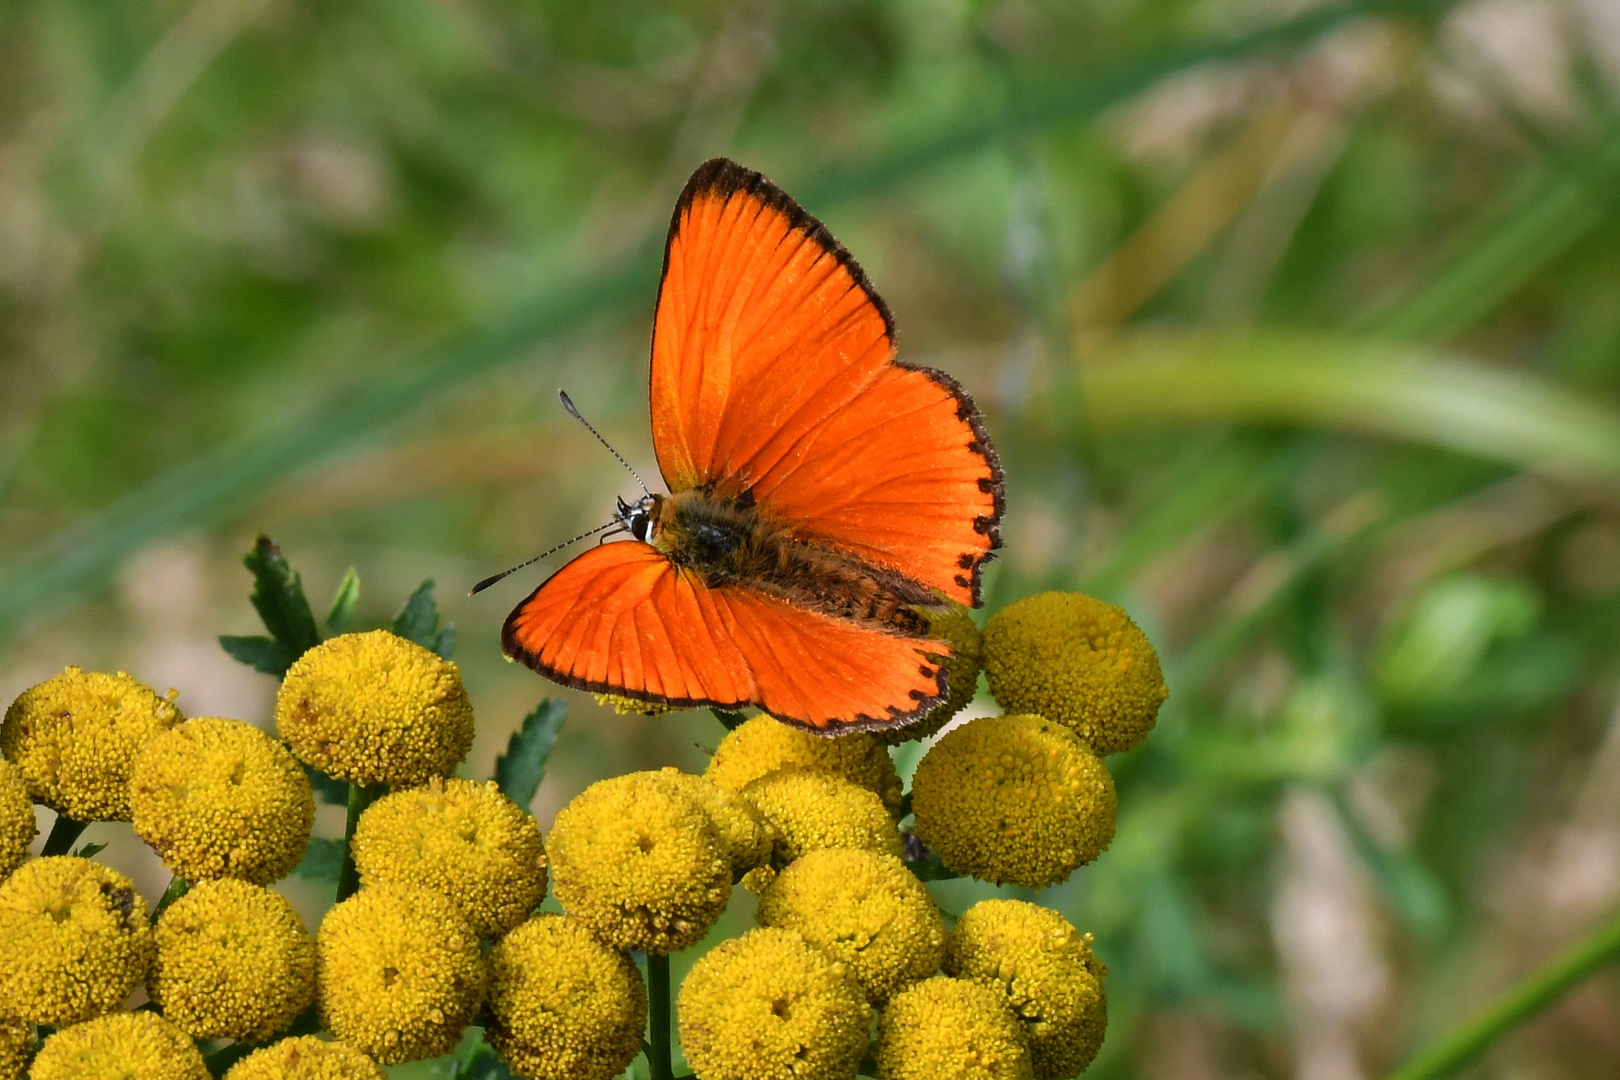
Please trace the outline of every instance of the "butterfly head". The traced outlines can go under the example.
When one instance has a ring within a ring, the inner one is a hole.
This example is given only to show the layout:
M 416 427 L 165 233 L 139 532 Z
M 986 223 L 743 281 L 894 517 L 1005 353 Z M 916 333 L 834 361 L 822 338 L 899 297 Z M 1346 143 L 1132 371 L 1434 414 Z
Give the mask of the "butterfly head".
M 649 494 L 633 503 L 626 502 L 622 497 L 618 499 L 614 520 L 637 541 L 648 542 L 656 529 L 659 507 L 662 500 L 660 496 Z

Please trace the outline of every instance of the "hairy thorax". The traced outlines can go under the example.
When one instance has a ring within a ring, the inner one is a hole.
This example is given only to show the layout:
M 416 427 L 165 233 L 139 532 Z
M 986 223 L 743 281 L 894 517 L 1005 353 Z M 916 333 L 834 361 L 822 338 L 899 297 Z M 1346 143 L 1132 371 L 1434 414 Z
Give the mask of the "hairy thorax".
M 710 588 L 741 584 L 830 616 L 880 627 L 906 636 L 927 637 L 929 628 L 927 609 L 941 607 L 942 599 L 933 591 L 894 572 L 872 566 L 816 542 L 798 536 L 761 514 L 748 494 L 733 499 L 698 489 L 653 498 L 650 543 L 677 565 L 700 575 Z

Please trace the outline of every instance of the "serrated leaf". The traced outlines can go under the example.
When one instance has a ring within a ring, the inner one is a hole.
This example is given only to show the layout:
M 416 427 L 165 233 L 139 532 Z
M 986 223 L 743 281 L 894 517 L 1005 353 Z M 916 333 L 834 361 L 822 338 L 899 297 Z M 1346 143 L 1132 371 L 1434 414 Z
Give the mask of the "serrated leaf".
M 295 876 L 306 879 L 336 882 L 339 876 L 345 850 L 345 843 L 342 839 L 311 838 L 301 861 L 294 871 Z
M 333 778 L 305 763 L 303 766 L 305 774 L 317 799 L 322 802 L 334 805 L 347 805 L 349 786 L 347 782 Z
M 395 618 L 391 627 L 393 633 L 431 650 L 438 644 L 438 627 L 439 615 L 433 595 L 434 581 L 428 578 L 406 601 Z
M 235 659 L 261 672 L 281 677 L 296 658 L 288 647 L 275 639 L 261 635 L 247 636 L 221 635 L 218 640 L 223 649 Z
M 546 761 L 555 744 L 566 715 L 565 700 L 548 698 L 542 701 L 524 720 L 519 730 L 511 736 L 506 751 L 495 762 L 494 778 L 500 790 L 520 806 L 527 808 L 543 779 Z
M 349 627 L 360 593 L 360 579 L 355 567 L 350 567 L 346 572 L 335 593 L 325 622 L 328 633 L 334 635 L 345 633 Z
M 244 565 L 254 574 L 255 584 L 250 599 L 270 634 L 288 653 L 287 663 L 275 674 L 285 674 L 286 667 L 305 651 L 319 643 L 320 635 L 298 576 L 282 556 L 277 546 L 267 536 L 259 535 L 253 548 L 244 558 Z
M 430 648 L 443 659 L 450 659 L 455 647 L 457 636 L 455 624 L 449 622 L 437 635 Z
M 72 853 L 76 857 L 89 859 L 98 854 L 108 846 L 106 843 L 89 843 L 81 847 Z

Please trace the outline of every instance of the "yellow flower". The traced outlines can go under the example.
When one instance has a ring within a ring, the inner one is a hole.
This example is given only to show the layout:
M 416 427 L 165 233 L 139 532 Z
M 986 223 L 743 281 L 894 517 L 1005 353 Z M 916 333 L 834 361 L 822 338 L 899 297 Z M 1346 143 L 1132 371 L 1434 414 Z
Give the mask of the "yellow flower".
M 791 930 L 765 927 L 721 943 L 698 960 L 682 984 L 678 1001 L 680 1041 L 688 1063 L 701 1080 L 848 1080 L 853 1077 L 868 1042 L 871 1013 L 859 986 L 845 969 Z
M 278 693 L 276 714 L 279 733 L 300 759 L 331 776 L 357 783 L 411 786 L 448 773 L 465 756 L 473 741 L 474 715 L 457 666 L 422 647 L 384 630 L 337 636 L 305 652 L 290 668 Z
M 485 1013 L 489 1043 L 512 1070 L 532 1080 L 610 1080 L 625 1070 L 640 1051 L 649 1008 L 641 972 L 625 955 L 599 942 L 585 924 L 572 916 L 537 915 L 502 939 L 490 952 L 491 986 Z
M 12 1016 L 42 1024 L 71 1024 L 118 1008 L 147 972 L 153 948 L 145 903 L 125 876 L 81 857 L 56 856 L 32 860 L 0 884 L 0 1001 Z
M 1156 653 L 1146 637 L 1121 608 L 1083 594 L 1047 592 L 1011 604 L 990 619 L 984 631 L 984 662 L 992 695 L 1007 712 L 1037 714 L 1071 729 L 1101 756 L 1127 750 L 1141 742 L 1153 728 L 1158 709 L 1168 696 Z
M 1112 778 L 1095 753 L 1066 729 L 1037 716 L 1008 716 L 977 719 L 947 733 L 919 763 L 912 783 L 916 833 L 955 872 L 994 882 L 1040 888 L 1065 880 L 1074 869 L 1094 859 L 1113 839 L 1117 803 Z
M 948 974 L 983 984 L 997 991 L 1019 1018 L 1029 1039 L 1035 1080 L 1065 1080 L 1078 1075 L 1090 1065 L 1101 1045 L 1106 1030 L 1105 965 L 1091 953 L 1092 936 L 1080 934 L 1060 913 L 1025 901 L 996 899 L 979 902 L 964 913 L 950 933 L 943 967 Z
M 658 715 L 678 710 L 679 707 L 644 701 L 619 695 L 604 693 L 597 693 L 593 695 L 599 705 L 612 708 L 618 715 L 643 715 L 647 716 Z
M 870 1003 L 880 1006 L 907 984 L 930 976 L 938 970 L 945 941 L 944 921 L 926 888 L 897 857 L 850 849 L 821 849 L 806 854 L 781 871 L 761 895 L 757 917 L 760 925 L 794 930 L 833 959 L 844 964 L 862 986 Z
M 740 794 L 720 787 L 706 778 L 667 767 L 658 771 L 656 775 L 668 781 L 699 805 L 707 814 L 730 858 L 734 883 L 767 860 L 771 852 L 775 838 L 775 833 L 755 806 Z
M 314 813 L 311 787 L 297 760 L 282 746 L 255 726 L 226 718 L 190 719 L 151 740 L 135 758 L 130 790 L 133 831 L 157 852 L 171 872 L 187 880 L 232 877 L 263 885 L 282 878 L 299 864 L 309 839 Z
M 225 1080 L 386 1080 L 386 1074 L 370 1057 L 343 1043 L 328 1041 L 308 1035 L 281 1040 L 242 1059 L 225 1074 Z
M 976 983 L 936 976 L 902 991 L 891 1002 L 882 1017 L 877 1048 L 877 1076 L 882 1080 L 1032 1080 L 1031 1064 L 1023 1031 L 1000 995 Z
M 26 1070 L 28 1055 L 32 1047 L 32 1036 L 30 1026 L 26 1021 L 0 1018 L 0 1080 L 23 1080 Z
M 394 884 L 366 888 L 328 911 L 317 935 L 317 994 L 321 1023 L 331 1033 L 385 1065 L 438 1056 L 451 1051 L 480 1007 L 488 975 L 477 936 L 460 912 L 443 894 L 423 888 Z
M 32 798 L 77 821 L 130 820 L 128 784 L 134 757 L 145 744 L 182 719 L 171 697 L 162 697 L 121 671 L 115 675 L 85 671 L 71 665 L 63 673 L 24 691 L 8 709 L 0 729 L 0 753 L 19 767 L 26 778 Z
M 788 766 L 750 782 L 742 794 L 755 805 L 777 835 L 772 860 L 776 866 L 784 866 L 811 851 L 826 848 L 851 848 L 901 856 L 901 840 L 893 819 L 872 791 L 824 771 Z
M 354 838 L 354 859 L 364 887 L 387 883 L 416 884 L 441 891 L 453 901 L 481 937 L 492 938 L 521 923 L 539 904 L 545 895 L 547 858 L 537 822 L 489 782 L 434 778 L 424 786 L 392 793 L 373 804 L 362 814 Z
M 589 787 L 558 813 L 548 839 L 555 896 L 566 911 L 588 924 L 603 940 L 616 947 L 667 954 L 697 942 L 724 909 L 731 891 L 731 853 L 700 804 L 658 772 L 641 772 L 600 781 Z
M 942 662 L 947 688 L 947 698 L 920 719 L 904 727 L 874 731 L 873 736 L 887 746 L 934 735 L 976 696 L 982 661 L 982 633 L 972 619 L 968 608 L 959 604 L 953 604 L 943 610 L 930 615 L 930 633 L 934 638 L 947 640 L 952 646 L 952 654 Z
M 110 1014 L 62 1029 L 46 1039 L 32 1066 L 29 1080 L 210 1080 L 203 1058 L 189 1036 L 170 1022 L 152 1012 Z
M 32 798 L 21 770 L 7 760 L 0 758 L 0 879 L 3 879 L 26 860 L 29 847 L 37 831 Z
M 722 739 L 704 775 L 721 788 L 739 792 L 756 779 L 787 766 L 799 766 L 827 771 L 875 792 L 892 815 L 898 816 L 903 787 L 885 747 L 869 733 L 853 733 L 835 737 L 823 737 L 789 726 L 762 714 L 738 726 Z
M 163 912 L 155 928 L 156 956 L 148 981 L 149 993 L 164 1015 L 194 1037 L 260 1041 L 287 1027 L 314 999 L 314 943 L 290 903 L 274 891 L 233 878 L 199 882 Z

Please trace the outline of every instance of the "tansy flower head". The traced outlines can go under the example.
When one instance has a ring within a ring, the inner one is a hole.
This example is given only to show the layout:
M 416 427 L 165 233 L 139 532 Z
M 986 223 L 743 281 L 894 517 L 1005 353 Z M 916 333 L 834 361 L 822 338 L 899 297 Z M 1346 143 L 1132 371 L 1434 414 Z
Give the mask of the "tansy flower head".
M 781 867 L 814 850 L 826 848 L 852 848 L 900 856 L 902 852 L 900 837 L 893 819 L 872 791 L 827 772 L 799 767 L 787 767 L 750 782 L 742 794 L 753 803 L 775 832 L 776 841 L 772 862 Z
M 734 883 L 751 870 L 765 863 L 771 852 L 775 838 L 774 831 L 751 802 L 738 793 L 718 786 L 706 778 L 666 767 L 655 774 L 672 784 L 701 807 L 710 819 L 722 844 L 729 851 Z
M 297 867 L 309 840 L 314 813 L 311 787 L 300 765 L 285 748 L 252 724 L 230 719 L 201 718 L 186 721 L 151 740 L 136 757 L 129 791 L 134 832 L 156 851 L 170 870 L 186 880 L 231 877 L 268 885 Z
M 107 1015 L 60 1030 L 45 1040 L 32 1066 L 29 1080 L 209 1080 L 209 1073 L 201 1055 L 188 1034 L 152 1011 Z
M 391 884 L 365 889 L 329 910 L 317 934 L 317 994 L 321 1023 L 337 1037 L 386 1065 L 443 1055 L 454 1048 L 482 1001 L 488 976 L 477 936 L 458 909 L 442 894 L 425 888 Z
M 935 974 L 939 967 L 945 940 L 944 923 L 927 889 L 897 857 L 850 849 L 823 849 L 809 852 L 781 871 L 762 893 L 758 911 L 759 924 L 793 930 L 850 970 L 872 1004 L 880 1006 L 905 985 Z
M 666 954 L 695 943 L 720 914 L 729 899 L 732 881 L 730 850 L 722 840 L 702 805 L 658 772 L 639 772 L 601 781 L 590 786 L 557 814 L 548 842 L 555 896 L 566 911 L 589 925 L 596 934 L 614 947 Z
M 762 714 L 738 726 L 722 739 L 704 775 L 720 787 L 739 792 L 756 779 L 786 766 L 802 766 L 835 774 L 876 793 L 892 815 L 898 816 L 903 787 L 884 746 L 870 734 L 854 733 L 833 738 L 823 737 L 791 727 Z
M 1092 750 L 1065 729 L 1036 715 L 981 718 L 948 732 L 919 763 L 912 783 L 916 833 L 955 872 L 994 882 L 1040 888 L 1065 880 L 1074 869 L 1094 859 L 1111 841 L 1115 828 L 1116 796 L 1111 776 Z
M 976 983 L 936 976 L 902 991 L 890 1003 L 882 1016 L 877 1051 L 877 1076 L 883 1080 L 1032 1080 L 1031 1064 L 1022 1029 L 999 994 Z
M 258 1042 L 285 1028 L 312 1002 L 314 991 L 315 944 L 287 899 L 268 889 L 233 878 L 199 882 L 163 912 L 154 930 L 156 956 L 148 982 L 149 993 L 164 1015 L 195 1038 L 227 1038 Z
M 31 1026 L 25 1021 L 0 1017 L 0 1080 L 22 1080 L 26 1072 L 27 1058 L 32 1046 Z
M 533 1080 L 609 1080 L 624 1071 L 639 1052 L 649 1007 L 641 973 L 626 955 L 600 942 L 585 924 L 571 916 L 537 915 L 499 941 L 490 952 L 491 984 L 485 1012 L 488 1040 L 504 1062 L 516 1072 Z
M 281 1040 L 244 1058 L 225 1074 L 225 1080 L 386 1080 L 386 1074 L 369 1056 L 341 1042 L 324 1041 L 314 1036 L 301 1036 Z
M 599 705 L 612 708 L 618 715 L 658 715 L 677 710 L 677 706 L 665 705 L 607 693 L 597 693 L 593 695 Z
M 450 898 L 481 937 L 495 937 L 523 921 L 545 896 L 547 859 L 537 822 L 489 782 L 434 778 L 424 786 L 391 793 L 370 806 L 361 817 L 354 838 L 354 857 L 363 887 L 387 883 L 416 884 L 440 891 Z
M 116 1009 L 146 975 L 153 949 L 145 903 L 125 876 L 83 858 L 56 856 L 32 860 L 0 884 L 0 1001 L 11 1016 L 43 1024 L 71 1024 Z
M 384 630 L 337 636 L 305 652 L 290 668 L 278 693 L 276 711 L 278 731 L 299 758 L 330 776 L 357 783 L 410 786 L 447 773 L 470 749 L 474 728 L 473 712 L 457 666 L 421 646 Z
M 32 800 L 22 771 L 6 759 L 0 758 L 0 879 L 4 878 L 24 862 L 28 854 L 28 849 L 37 831 Z
M 680 1041 L 688 1063 L 702 1080 L 847 1080 L 854 1075 L 867 1044 L 871 1015 L 862 991 L 846 969 L 792 931 L 767 927 L 721 943 L 696 962 L 682 985 L 678 1001 Z
M 946 677 L 947 697 L 920 719 L 904 727 L 872 732 L 875 739 L 889 746 L 935 734 L 975 697 L 982 663 L 982 635 L 965 605 L 953 604 L 930 615 L 930 635 L 948 641 L 952 647 L 952 654 L 943 661 L 942 670 Z
M 128 792 L 131 767 L 136 753 L 149 741 L 182 719 L 171 698 L 161 697 L 125 673 L 105 674 L 68 667 L 63 673 L 24 691 L 8 708 L 0 728 L 0 754 L 21 768 L 32 798 L 77 821 L 130 820 Z
M 1035 1080 L 1066 1080 L 1086 1070 L 1100 1048 L 1106 1029 L 1106 1005 L 1103 984 L 1107 968 L 1091 953 L 1091 935 L 1082 935 L 1057 912 L 1029 902 L 997 899 L 983 901 L 966 910 L 949 935 L 944 966 L 946 973 L 995 989 L 1019 1018 L 1029 1038 Z
M 1032 596 L 1004 608 L 989 620 L 984 631 L 984 662 L 991 692 L 1007 713 L 1033 713 L 1069 727 L 1101 756 L 1129 749 L 1141 742 L 1152 728 L 1159 708 L 1168 696 L 1156 653 L 1144 634 L 1120 608 L 1084 594 L 1049 592 Z

